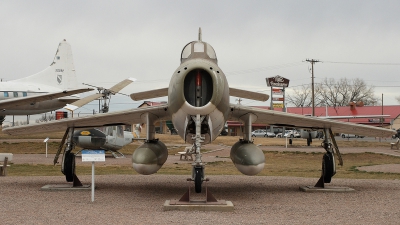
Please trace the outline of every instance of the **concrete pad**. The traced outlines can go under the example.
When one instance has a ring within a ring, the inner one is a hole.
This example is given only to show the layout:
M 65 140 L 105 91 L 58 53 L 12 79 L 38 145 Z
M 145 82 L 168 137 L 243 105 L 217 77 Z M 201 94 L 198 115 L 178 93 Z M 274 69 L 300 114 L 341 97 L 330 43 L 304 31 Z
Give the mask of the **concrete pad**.
M 50 185 L 46 185 L 41 188 L 42 191 L 78 191 L 87 190 L 91 190 L 91 185 L 85 185 L 77 187 L 73 187 L 72 184 L 48 184 Z
M 234 210 L 234 206 L 232 202 L 230 201 L 223 201 L 226 203 L 224 204 L 201 203 L 197 203 L 194 201 L 189 203 L 183 204 L 171 204 L 171 201 L 176 201 L 174 200 L 166 200 L 164 204 L 163 209 L 165 211 L 170 211 L 174 210 L 183 211 L 215 211 L 226 212 L 230 212 Z
M 330 186 L 323 188 L 311 186 L 302 186 L 304 187 L 299 187 L 300 190 L 304 192 L 352 192 L 356 190 L 348 187 L 338 187 Z

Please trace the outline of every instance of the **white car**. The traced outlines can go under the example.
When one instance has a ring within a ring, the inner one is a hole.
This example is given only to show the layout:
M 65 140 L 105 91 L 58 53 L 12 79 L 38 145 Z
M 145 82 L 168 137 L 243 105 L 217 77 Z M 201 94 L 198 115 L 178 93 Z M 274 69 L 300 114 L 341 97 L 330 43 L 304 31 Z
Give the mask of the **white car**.
M 343 138 L 364 138 L 364 136 L 361 136 L 353 134 L 346 134 L 342 133 L 341 136 Z
M 283 137 L 294 138 L 299 138 L 301 137 L 300 133 L 296 130 L 286 130 L 284 134 L 283 135 L 282 137 L 282 133 L 279 133 L 275 136 L 277 137 L 281 137 L 279 138 Z
M 259 130 L 254 130 L 252 133 L 252 137 L 275 137 L 275 134 L 271 132 L 267 132 L 266 130 L 262 129 L 257 129 Z

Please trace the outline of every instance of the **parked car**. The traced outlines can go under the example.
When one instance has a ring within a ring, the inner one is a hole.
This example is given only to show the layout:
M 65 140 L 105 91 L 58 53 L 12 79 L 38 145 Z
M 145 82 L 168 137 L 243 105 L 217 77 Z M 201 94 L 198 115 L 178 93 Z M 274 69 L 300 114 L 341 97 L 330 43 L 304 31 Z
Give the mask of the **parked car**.
M 271 132 L 269 132 L 263 129 L 257 129 L 259 130 L 254 130 L 252 133 L 252 137 L 275 137 L 275 134 Z
M 271 138 L 275 137 L 275 133 L 267 131 L 265 135 L 263 136 L 266 137 L 271 137 Z
M 366 136 L 361 136 L 353 134 L 346 134 L 342 133 L 341 136 L 343 138 L 363 138 Z
M 300 133 L 296 130 L 286 130 L 284 134 L 282 136 L 282 133 L 279 133 L 275 136 L 280 138 L 283 137 L 295 138 L 299 138 L 301 137 Z
M 300 138 L 301 136 L 301 134 L 296 130 L 289 130 L 289 132 L 286 132 L 284 136 L 285 137 L 296 138 Z

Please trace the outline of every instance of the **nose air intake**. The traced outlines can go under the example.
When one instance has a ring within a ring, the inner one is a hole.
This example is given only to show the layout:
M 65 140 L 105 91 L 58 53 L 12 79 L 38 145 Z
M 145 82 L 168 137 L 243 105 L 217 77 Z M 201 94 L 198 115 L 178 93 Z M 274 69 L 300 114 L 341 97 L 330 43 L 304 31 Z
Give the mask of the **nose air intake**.
M 212 79 L 209 73 L 202 69 L 197 69 L 192 71 L 185 77 L 184 84 L 184 95 L 187 102 L 191 105 L 197 107 L 201 107 L 207 104 L 211 100 L 213 93 L 213 84 Z

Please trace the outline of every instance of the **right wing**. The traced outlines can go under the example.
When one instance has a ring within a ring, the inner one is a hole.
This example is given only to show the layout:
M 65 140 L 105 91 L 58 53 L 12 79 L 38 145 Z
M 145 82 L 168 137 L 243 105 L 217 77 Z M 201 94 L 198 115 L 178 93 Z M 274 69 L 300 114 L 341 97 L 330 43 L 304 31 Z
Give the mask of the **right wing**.
M 17 135 L 48 132 L 65 131 L 69 127 L 79 128 L 88 127 L 99 127 L 104 126 L 123 125 L 129 125 L 142 122 L 141 116 L 146 113 L 154 114 L 158 119 L 170 119 L 170 115 L 168 111 L 168 105 L 166 104 L 164 105 L 131 109 L 122 111 L 96 114 L 89 116 L 75 118 L 71 118 L 52 121 L 40 123 L 21 126 L 10 127 L 2 130 L 5 133 L 12 135 Z
M 337 121 L 339 120 L 326 119 L 317 117 L 307 116 L 271 110 L 267 110 L 253 107 L 249 107 L 238 105 L 230 104 L 231 110 L 231 117 L 240 120 L 244 115 L 251 114 L 255 115 L 253 123 L 266 124 L 277 126 L 292 127 L 302 128 L 321 129 L 328 128 L 332 129 L 335 133 L 349 133 L 359 135 L 374 137 L 388 137 L 396 133 L 394 130 L 347 122 Z
M 57 98 L 68 96 L 94 90 L 90 88 L 84 88 L 82 89 L 76 89 L 65 91 L 59 92 L 55 92 L 44 94 L 43 94 L 32 96 L 15 98 L 6 100 L 1 100 L 0 103 L 0 109 L 3 110 L 7 110 L 7 108 L 9 108 L 17 106 L 30 104 L 32 105 L 38 102 L 49 100 L 51 100 Z

